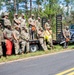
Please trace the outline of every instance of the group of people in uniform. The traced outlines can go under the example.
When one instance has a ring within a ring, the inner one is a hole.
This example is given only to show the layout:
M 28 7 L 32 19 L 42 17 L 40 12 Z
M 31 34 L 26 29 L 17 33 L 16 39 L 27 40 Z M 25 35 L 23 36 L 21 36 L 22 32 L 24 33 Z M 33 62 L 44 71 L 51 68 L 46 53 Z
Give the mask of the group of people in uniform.
M 32 40 L 36 40 L 36 38 L 39 42 L 41 46 L 44 51 L 48 50 L 48 48 L 47 44 L 49 45 L 51 49 L 53 48 L 52 35 L 52 31 L 50 23 L 50 22 L 49 18 L 45 24 L 44 25 L 44 29 L 42 26 L 41 19 L 39 16 L 36 20 L 35 17 L 34 13 L 33 15 L 32 13 L 30 17 L 27 21 L 23 12 L 20 16 L 20 18 L 16 12 L 14 15 L 14 16 L 12 24 L 11 23 L 10 19 L 9 18 L 9 13 L 4 13 L 4 17 L 2 18 L 4 23 L 4 24 L 3 26 L 1 22 L 0 25 L 0 56 L 2 56 L 5 50 L 5 54 L 9 56 L 12 54 L 13 46 L 15 50 L 15 53 L 16 55 L 20 53 L 22 54 L 23 53 L 26 51 L 26 52 L 26 53 L 30 52 L 30 42 L 28 41 Z M 64 47 L 65 49 L 68 45 L 68 43 L 70 36 L 70 32 L 67 26 L 66 28 L 63 32 L 63 35 L 65 39 L 63 40 L 65 40 Z M 6 48 L 6 50 L 1 48 L 3 48 L 3 46 L 1 45 L 5 44 Z M 25 51 L 25 46 L 26 48 L 26 49 Z
M 26 19 L 24 13 L 22 13 L 20 17 L 19 17 L 17 13 L 14 14 L 14 17 L 12 25 L 11 22 L 9 18 L 9 13 L 4 13 L 4 17 L 2 18 L 4 21 L 4 28 L 3 26 L 0 22 L 0 56 L 3 55 L 3 51 L 4 51 L 2 48 L 2 42 L 5 42 L 6 50 L 6 55 L 8 55 L 8 56 L 12 54 L 13 45 L 14 45 L 15 51 L 15 53 L 16 55 L 20 53 L 24 53 L 25 48 L 26 46 L 26 52 L 27 54 L 30 50 L 29 47 L 30 49 L 29 44 L 30 46 L 29 41 L 30 40 L 38 39 L 40 43 L 41 47 L 42 45 L 43 50 L 48 50 L 46 43 L 46 40 L 52 49 L 53 48 L 52 37 L 52 30 L 50 24 L 50 20 L 47 21 L 44 26 L 44 30 L 41 23 L 41 19 L 39 16 L 36 21 L 35 17 L 33 13 L 30 18 L 27 20 Z M 21 44 L 21 49 L 20 46 L 20 42 Z

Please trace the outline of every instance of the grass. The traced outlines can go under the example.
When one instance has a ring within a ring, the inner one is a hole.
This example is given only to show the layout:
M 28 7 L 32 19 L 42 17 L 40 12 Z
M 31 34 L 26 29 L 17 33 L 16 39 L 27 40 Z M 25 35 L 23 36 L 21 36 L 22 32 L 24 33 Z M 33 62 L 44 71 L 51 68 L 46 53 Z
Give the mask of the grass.
M 46 51 L 43 51 L 41 50 L 31 53 L 18 55 L 14 55 L 6 57 L 1 57 L 0 59 L 0 63 L 3 62 L 5 62 L 15 60 L 25 58 L 36 56 L 46 54 L 55 53 L 53 52 L 58 52 L 66 50 L 74 49 L 74 45 L 69 45 L 67 49 L 63 49 L 63 47 L 59 45 L 55 45 L 54 48 L 54 49 Z

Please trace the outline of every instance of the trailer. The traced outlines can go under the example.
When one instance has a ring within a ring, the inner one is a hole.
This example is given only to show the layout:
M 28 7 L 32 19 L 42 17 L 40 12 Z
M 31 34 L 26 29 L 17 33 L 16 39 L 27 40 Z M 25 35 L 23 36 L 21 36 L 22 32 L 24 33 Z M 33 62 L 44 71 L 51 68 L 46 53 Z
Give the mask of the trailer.
M 30 52 L 36 52 L 38 50 L 42 50 L 40 43 L 38 39 L 39 38 L 34 38 L 30 40 L 29 39 L 30 47 Z M 48 18 L 44 17 L 43 16 L 42 21 L 41 23 L 43 24 L 41 24 L 44 30 L 44 26 L 47 20 L 47 19 Z
M 63 38 L 64 40 L 63 34 L 63 30 L 62 32 L 63 27 L 62 26 L 62 16 L 63 15 L 59 14 L 57 15 L 56 16 L 56 41 L 59 45 L 60 44 L 64 42 Z

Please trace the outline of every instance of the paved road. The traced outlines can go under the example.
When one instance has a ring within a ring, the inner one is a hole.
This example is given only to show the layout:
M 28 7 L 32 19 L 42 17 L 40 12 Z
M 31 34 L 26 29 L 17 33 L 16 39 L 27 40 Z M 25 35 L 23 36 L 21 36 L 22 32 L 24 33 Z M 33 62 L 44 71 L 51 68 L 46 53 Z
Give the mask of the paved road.
M 70 51 L 68 52 L 60 53 L 52 55 L 49 55 L 41 57 L 33 58 L 20 61 L 11 63 L 8 63 L 0 65 L 0 75 L 56 75 L 56 74 L 66 70 L 70 69 L 74 67 L 74 51 Z

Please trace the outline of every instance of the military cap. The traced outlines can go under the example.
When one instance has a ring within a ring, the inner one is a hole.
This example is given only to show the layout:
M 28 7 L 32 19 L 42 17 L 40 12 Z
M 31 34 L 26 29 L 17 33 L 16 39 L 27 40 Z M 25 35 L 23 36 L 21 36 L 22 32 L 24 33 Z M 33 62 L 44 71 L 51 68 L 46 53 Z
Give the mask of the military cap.
M 69 28 L 69 26 L 66 26 L 66 28 Z
M 34 16 L 34 14 L 30 15 L 33 16 Z
M 46 28 L 50 29 L 52 27 L 49 26 Z
M 50 20 L 47 21 L 50 22 Z
M 5 11 L 4 16 L 8 15 L 10 14 L 6 12 Z
M 15 16 L 19 14 L 15 13 L 14 16 L 15 14 Z
M 40 17 L 37 18 L 40 19 Z
M 9 23 L 7 26 L 11 26 Z
M 41 27 L 38 29 L 43 30 L 43 28 Z
M 14 28 L 21 28 L 19 26 L 15 26 Z
M 22 16 L 24 16 L 24 13 L 22 13 Z

